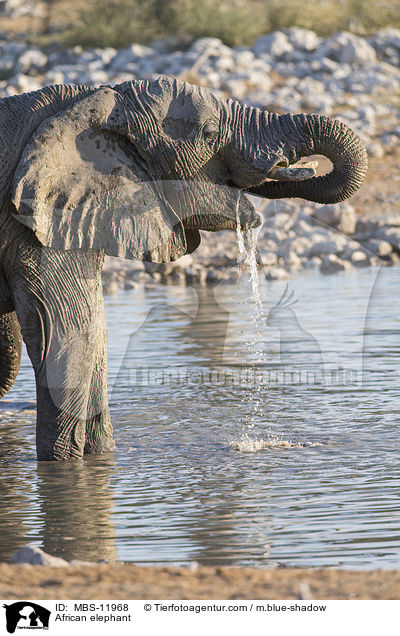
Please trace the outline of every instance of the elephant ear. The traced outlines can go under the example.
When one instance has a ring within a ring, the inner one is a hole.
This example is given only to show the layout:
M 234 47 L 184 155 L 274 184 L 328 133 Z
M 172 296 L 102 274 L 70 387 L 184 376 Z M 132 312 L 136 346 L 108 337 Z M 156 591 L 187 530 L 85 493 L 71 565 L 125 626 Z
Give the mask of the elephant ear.
M 107 255 L 159 262 L 175 260 L 187 252 L 186 238 L 182 223 L 169 204 L 157 194 L 160 190 L 144 171 L 136 148 L 128 139 L 126 114 L 122 97 L 112 89 L 104 87 L 83 99 L 72 107 L 44 121 L 31 138 L 24 150 L 15 173 L 12 200 L 16 209 L 15 217 L 34 232 L 42 245 L 61 250 L 78 249 L 104 249 Z

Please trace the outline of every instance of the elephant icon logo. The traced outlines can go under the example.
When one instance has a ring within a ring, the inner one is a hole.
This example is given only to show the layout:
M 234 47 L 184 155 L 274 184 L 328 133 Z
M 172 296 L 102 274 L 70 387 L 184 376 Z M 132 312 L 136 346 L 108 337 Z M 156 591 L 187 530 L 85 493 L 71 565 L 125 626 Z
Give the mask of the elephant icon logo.
M 48 629 L 49 621 L 51 612 L 47 609 L 35 603 L 28 601 L 20 601 L 9 605 L 5 604 L 3 606 L 6 611 L 6 627 L 8 633 L 13 634 L 17 628 L 20 629 Z

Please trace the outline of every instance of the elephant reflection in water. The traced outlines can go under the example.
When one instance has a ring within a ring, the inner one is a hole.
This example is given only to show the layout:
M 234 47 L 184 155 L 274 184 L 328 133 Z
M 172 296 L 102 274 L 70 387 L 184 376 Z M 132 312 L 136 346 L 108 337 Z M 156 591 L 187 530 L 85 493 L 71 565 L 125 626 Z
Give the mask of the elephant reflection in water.
M 28 464 L 19 462 L 22 453 L 25 457 L 31 453 L 31 442 L 25 426 L 21 427 L 23 421 L 29 418 L 27 413 L 18 417 L 10 417 L 9 412 L 0 411 L 0 490 L 1 494 L 0 501 L 0 525 L 1 529 L 0 552 L 0 562 L 8 561 L 11 555 L 22 545 L 26 542 L 26 537 L 29 531 L 29 527 L 25 511 L 29 506 L 33 496 L 34 469 Z
M 109 481 L 116 467 L 112 457 L 93 456 L 82 462 L 38 463 L 38 497 L 43 517 L 43 550 L 68 560 L 77 559 L 91 561 L 117 559 L 117 549 L 115 543 L 115 529 L 110 517 L 114 503 Z
M 109 484 L 115 465 L 112 457 L 91 456 L 80 462 L 41 463 L 22 467 L 6 461 L 10 454 L 10 449 L 15 447 L 20 457 L 22 449 L 31 454 L 31 443 L 19 430 L 18 423 L 1 427 L 0 449 L 5 444 L 6 451 L 0 478 L 0 522 L 1 528 L 0 561 L 9 561 L 14 552 L 23 545 L 32 541 L 41 541 L 44 551 L 68 560 L 77 559 L 92 561 L 116 559 L 115 530 L 110 518 L 114 503 Z

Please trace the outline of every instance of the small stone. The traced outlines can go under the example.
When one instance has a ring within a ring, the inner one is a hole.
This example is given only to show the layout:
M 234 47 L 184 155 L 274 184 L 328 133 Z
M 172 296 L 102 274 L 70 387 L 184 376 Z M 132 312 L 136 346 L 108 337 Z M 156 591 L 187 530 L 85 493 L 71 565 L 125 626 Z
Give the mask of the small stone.
M 365 250 L 370 253 L 374 254 L 382 258 L 386 257 L 392 253 L 392 245 L 388 241 L 384 240 L 374 239 L 370 239 L 364 246 Z
M 187 267 L 194 263 L 193 262 L 194 260 L 192 255 L 190 254 L 186 254 L 182 256 L 177 260 L 173 262 L 176 264 L 182 267 Z
M 304 261 L 303 266 L 306 269 L 313 269 L 319 267 L 321 264 L 321 258 L 320 258 L 316 256 Z
M 124 71 L 128 65 L 128 64 L 135 63 L 142 59 L 154 56 L 154 51 L 152 48 L 148 47 L 138 44 L 133 44 L 119 51 L 113 58 L 110 65 L 110 70 L 115 71 Z
M 265 272 L 266 279 L 270 281 L 281 280 L 285 279 L 289 277 L 289 273 L 286 270 L 281 267 L 269 267 Z
M 314 31 L 307 29 L 295 26 L 285 30 L 285 32 L 291 45 L 296 49 L 306 51 L 314 51 L 321 41 L 321 40 Z
M 112 280 L 103 284 L 103 291 L 104 295 L 115 295 L 119 292 L 120 288 L 120 286 L 116 280 Z
M 395 251 L 400 252 L 400 228 L 396 227 L 383 227 L 376 233 L 376 238 L 381 239 L 389 243 Z
M 277 255 L 273 252 L 263 252 L 263 253 L 259 255 L 258 260 L 259 265 L 263 267 L 267 267 L 276 265 L 278 261 Z
M 397 253 L 393 252 L 392 253 L 385 257 L 380 260 L 380 264 L 382 265 L 389 266 L 397 265 L 398 264 L 400 259 Z
M 349 269 L 350 267 L 349 263 L 343 261 L 334 254 L 329 254 L 324 256 L 321 263 L 320 268 L 321 273 L 326 274 L 326 275 L 335 273 Z
M 207 272 L 206 279 L 206 283 L 211 285 L 216 283 L 220 281 L 223 276 L 222 272 L 218 270 L 213 269 L 209 269 Z
M 286 53 L 292 52 L 294 48 L 292 44 L 291 44 L 287 35 L 281 31 L 277 31 L 261 37 L 255 42 L 252 48 L 253 53 L 257 56 L 262 54 L 266 54 L 274 58 L 278 58 L 282 56 Z
M 19 56 L 17 62 L 16 68 L 18 72 L 23 73 L 36 74 L 44 71 L 45 67 L 46 67 L 48 58 L 43 52 L 38 49 L 28 49 Z
M 357 216 L 354 207 L 350 204 L 345 202 L 340 204 L 324 205 L 315 210 L 313 217 L 321 223 L 337 229 L 345 234 L 352 234 L 356 231 Z
M 11 562 L 15 564 L 26 564 L 47 566 L 54 567 L 64 567 L 69 566 L 69 563 L 65 560 L 61 558 L 52 556 L 46 553 L 39 548 L 28 544 L 17 550 L 12 557 Z
M 369 265 L 370 265 L 371 259 L 364 251 L 358 250 L 353 252 L 350 259 L 352 264 L 356 267 L 365 267 Z
M 342 246 L 338 242 L 334 240 L 327 241 L 320 241 L 315 244 L 310 248 L 309 253 L 309 257 L 316 256 L 322 256 L 327 255 L 338 254 L 341 250 Z
M 372 143 L 367 144 L 366 148 L 368 156 L 376 158 L 381 158 L 384 156 L 385 152 L 383 147 L 381 143 L 376 142 L 372 142 Z
M 328 57 L 342 64 L 366 65 L 373 64 L 377 61 L 376 53 L 373 47 L 363 38 L 357 36 L 351 32 L 342 31 L 323 41 L 316 51 L 316 56 L 320 57 Z
M 136 289 L 142 286 L 136 281 L 132 280 L 126 280 L 124 285 L 124 289 L 127 290 Z
M 383 134 L 381 137 L 381 142 L 384 147 L 385 152 L 396 150 L 399 146 L 399 139 L 397 135 L 389 134 Z

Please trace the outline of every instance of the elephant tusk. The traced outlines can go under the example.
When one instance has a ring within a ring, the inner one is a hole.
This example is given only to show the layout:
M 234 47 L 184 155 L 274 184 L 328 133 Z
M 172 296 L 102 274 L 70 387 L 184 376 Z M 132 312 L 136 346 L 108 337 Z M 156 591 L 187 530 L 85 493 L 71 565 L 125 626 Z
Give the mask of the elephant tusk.
M 299 162 L 286 167 L 278 166 L 272 169 L 268 175 L 269 179 L 289 181 L 302 181 L 314 177 L 316 174 L 316 170 L 318 166 L 318 161 L 311 161 L 307 162 Z

